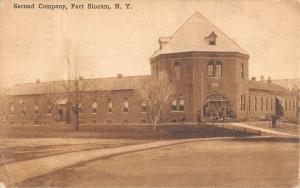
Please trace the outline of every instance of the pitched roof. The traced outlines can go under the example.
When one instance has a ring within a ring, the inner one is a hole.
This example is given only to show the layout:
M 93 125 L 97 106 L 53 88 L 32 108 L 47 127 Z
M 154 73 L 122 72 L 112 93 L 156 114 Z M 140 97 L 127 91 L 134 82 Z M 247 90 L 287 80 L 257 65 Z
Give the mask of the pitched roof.
M 149 78 L 151 76 L 146 75 L 144 76 L 137 76 L 121 77 L 105 78 L 89 79 L 85 79 L 80 83 L 86 83 L 86 91 L 102 91 L 121 90 L 136 89 L 142 81 Z M 53 81 L 51 82 L 30 83 L 18 84 L 13 87 L 6 92 L 7 95 L 34 95 L 38 94 L 57 93 L 61 93 L 66 91 L 65 86 L 67 81 Z M 71 87 L 70 90 L 74 92 L 74 80 L 70 83 Z
M 161 54 L 176 53 L 180 52 L 197 51 L 210 52 L 208 51 L 219 52 L 239 52 L 243 54 L 248 55 L 248 53 L 240 47 L 240 46 L 227 36 L 219 29 L 206 18 L 198 12 L 196 12 L 170 37 L 164 37 L 169 39 L 169 41 L 162 49 L 158 50 L 153 54 L 151 58 L 153 58 Z M 213 31 L 217 37 L 216 45 L 209 45 L 205 38 L 211 34 Z
M 295 90 L 299 90 L 300 88 L 300 80 L 299 78 L 297 79 L 284 79 L 272 80 L 272 82 L 277 84 L 288 89 L 293 90 L 293 89 Z
M 261 81 L 255 81 L 249 80 L 248 83 L 249 89 L 258 90 L 269 91 L 283 93 L 288 93 L 291 92 L 287 89 L 277 84 L 272 83 L 268 83 Z

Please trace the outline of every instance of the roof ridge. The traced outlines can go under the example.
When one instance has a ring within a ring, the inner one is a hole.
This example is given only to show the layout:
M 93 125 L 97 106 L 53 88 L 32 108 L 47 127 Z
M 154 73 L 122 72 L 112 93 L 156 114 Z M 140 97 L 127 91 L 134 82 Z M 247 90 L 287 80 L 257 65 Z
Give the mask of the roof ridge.
M 220 31 L 218 32 L 220 32 L 232 42 L 240 48 L 247 54 L 245 55 L 249 55 L 246 50 L 245 50 L 236 42 L 230 37 L 226 34 L 217 26 L 207 18 L 203 15 L 197 11 L 195 12 L 198 12 L 201 17 L 202 17 L 216 28 Z

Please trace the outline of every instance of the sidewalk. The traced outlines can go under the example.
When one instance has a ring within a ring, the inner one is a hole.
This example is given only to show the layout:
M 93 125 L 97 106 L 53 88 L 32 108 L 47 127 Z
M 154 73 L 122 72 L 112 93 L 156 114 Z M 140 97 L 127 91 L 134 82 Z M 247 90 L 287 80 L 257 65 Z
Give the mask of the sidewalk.
M 273 130 L 271 130 L 264 128 L 256 127 L 258 126 L 249 125 L 245 123 L 230 123 L 228 124 L 243 128 L 254 130 L 261 131 L 262 133 L 278 136 L 286 136 L 299 137 L 299 135 L 287 133 L 277 131 Z
M 159 141 L 150 143 L 142 144 L 127 146 L 116 148 L 104 149 L 100 149 L 84 151 L 75 152 L 57 155 L 39 158 L 30 160 L 11 163 L 4 165 L 0 166 L 0 182 L 4 182 L 6 186 L 21 182 L 27 179 L 42 175 L 58 170 L 75 165 L 81 163 L 87 162 L 93 160 L 110 157 L 116 155 L 156 148 L 178 144 L 200 141 L 218 140 L 223 139 L 232 139 L 232 137 L 219 137 L 217 138 L 203 138 L 191 139 L 177 140 Z

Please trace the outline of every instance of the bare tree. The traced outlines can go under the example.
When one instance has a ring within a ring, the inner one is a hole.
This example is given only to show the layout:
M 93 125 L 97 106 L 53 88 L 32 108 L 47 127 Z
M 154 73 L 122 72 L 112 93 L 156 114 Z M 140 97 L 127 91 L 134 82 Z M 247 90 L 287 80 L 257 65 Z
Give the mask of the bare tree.
M 165 105 L 169 102 L 171 97 L 175 96 L 175 88 L 173 82 L 169 78 L 166 72 L 163 71 L 154 76 L 151 76 L 148 80 L 143 80 L 141 84 L 140 82 L 140 87 L 137 91 L 141 97 L 144 102 L 146 102 L 146 108 L 149 118 L 152 123 L 154 123 L 154 128 L 156 131 L 157 125 L 157 123 L 160 121 L 162 112 Z
M 78 66 L 78 62 L 74 61 L 71 61 L 69 56 L 67 57 L 68 69 L 68 78 L 67 80 L 63 82 L 64 93 L 67 100 L 68 105 L 70 105 L 71 110 L 72 114 L 75 118 L 72 122 L 77 132 L 79 129 L 79 117 L 80 113 L 81 113 L 90 107 L 91 107 L 92 102 L 96 97 L 97 92 L 92 90 L 93 86 L 92 81 L 87 79 L 83 79 L 82 72 L 79 71 Z

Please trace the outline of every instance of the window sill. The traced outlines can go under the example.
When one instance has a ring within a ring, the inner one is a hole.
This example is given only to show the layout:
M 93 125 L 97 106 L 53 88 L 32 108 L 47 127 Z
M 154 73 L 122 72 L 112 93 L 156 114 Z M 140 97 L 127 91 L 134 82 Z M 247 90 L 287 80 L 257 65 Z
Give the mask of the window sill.
M 210 79 L 220 80 L 224 77 L 207 77 Z
M 171 111 L 171 113 L 185 113 L 185 111 Z

